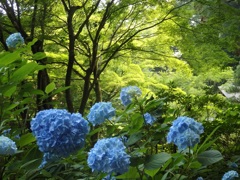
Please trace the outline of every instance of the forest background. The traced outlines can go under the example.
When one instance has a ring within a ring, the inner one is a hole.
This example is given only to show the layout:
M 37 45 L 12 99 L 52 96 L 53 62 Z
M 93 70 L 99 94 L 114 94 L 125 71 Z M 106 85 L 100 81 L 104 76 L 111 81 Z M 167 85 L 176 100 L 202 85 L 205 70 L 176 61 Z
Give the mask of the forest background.
M 47 178 L 60 179 L 103 178 L 105 174 L 93 174 L 86 164 L 87 152 L 99 138 L 126 135 L 129 139 L 127 144 L 131 152 L 131 166 L 130 171 L 118 177 L 121 179 L 182 179 L 186 178 L 193 179 L 201 175 L 206 178 L 221 177 L 229 166 L 230 162 L 240 163 L 239 118 L 240 108 L 238 98 L 229 99 L 224 96 L 223 89 L 230 94 L 238 92 L 240 73 L 239 61 L 240 55 L 239 38 L 240 0 L 181 0 L 72 0 L 0 0 L 0 39 L 1 43 L 0 66 L 0 113 L 0 130 L 1 134 L 11 129 L 8 136 L 14 139 L 20 152 L 14 156 L 0 157 L 0 178 L 21 179 Z M 108 122 L 101 126 L 92 127 L 91 132 L 87 138 L 88 145 L 75 156 L 68 157 L 60 162 L 56 162 L 42 169 L 37 168 L 41 164 L 42 154 L 38 149 L 35 137 L 31 134 L 30 123 L 38 111 L 49 109 L 65 109 L 72 113 L 78 112 L 85 118 L 91 107 L 98 102 L 111 102 L 116 107 L 118 118 L 123 124 L 112 124 Z M 180 116 L 189 116 L 202 123 L 205 129 L 202 142 L 208 143 L 207 147 L 195 152 L 202 157 L 205 150 L 217 149 L 217 151 L 211 151 L 210 160 L 206 161 L 195 157 L 192 166 L 185 167 L 183 162 L 187 161 L 184 156 L 178 157 L 170 154 L 176 153 L 176 149 L 168 145 L 164 134 L 168 131 L 172 121 Z M 122 106 L 119 97 L 122 88 L 128 86 L 138 86 L 144 95 L 143 100 L 127 108 Z M 24 44 L 15 48 L 10 48 L 5 41 L 10 35 L 19 32 L 24 39 Z M 145 127 L 139 115 L 144 112 L 156 113 L 157 122 L 153 125 Z M 145 108 L 141 113 L 134 108 L 139 103 Z M 156 153 L 149 152 L 149 148 L 157 147 Z M 163 156 L 163 161 L 158 162 L 154 160 Z M 141 158 L 135 158 L 136 153 L 141 154 Z

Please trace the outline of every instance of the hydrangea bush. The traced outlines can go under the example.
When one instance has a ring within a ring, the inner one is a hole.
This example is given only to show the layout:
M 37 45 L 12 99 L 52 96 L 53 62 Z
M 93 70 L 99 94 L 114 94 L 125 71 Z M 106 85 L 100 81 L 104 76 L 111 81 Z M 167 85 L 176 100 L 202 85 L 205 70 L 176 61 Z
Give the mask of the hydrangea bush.
M 31 162 L 27 162 L 21 167 L 27 167 L 24 175 L 20 176 L 22 179 L 57 178 L 67 179 L 70 177 L 74 179 L 95 179 L 99 180 L 130 179 L 205 179 L 205 174 L 201 174 L 208 166 L 218 162 L 223 158 L 219 151 L 212 149 L 212 145 L 215 141 L 209 141 L 212 135 L 207 136 L 205 141 L 200 142 L 200 136 L 204 131 L 203 124 L 194 119 L 186 116 L 179 116 L 167 114 L 162 107 L 165 100 L 151 99 L 146 96 L 142 98 L 140 89 L 135 86 L 130 86 L 121 89 L 120 98 L 124 108 L 121 105 L 117 113 L 111 102 L 100 102 L 93 105 L 86 116 L 86 121 L 80 113 L 71 113 L 63 109 L 52 109 L 39 111 L 30 123 L 30 128 L 38 146 L 39 152 L 43 156 L 38 156 Z M 231 177 L 238 177 L 234 171 L 228 172 L 222 178 L 226 180 Z M 23 141 L 25 137 L 17 141 L 22 149 L 27 149 Z M 104 120 L 114 118 L 112 122 L 105 125 Z M 180 151 L 178 151 L 168 144 L 172 143 L 176 145 Z M 155 116 L 155 112 L 162 112 L 161 116 Z M 90 132 L 89 121 L 94 127 Z M 37 168 L 30 166 L 36 162 Z M 133 100 L 137 103 L 128 106 Z M 5 164 L 8 164 L 8 159 L 4 158 Z M 26 156 L 32 153 L 32 148 Z M 31 147 L 31 143 L 27 144 Z

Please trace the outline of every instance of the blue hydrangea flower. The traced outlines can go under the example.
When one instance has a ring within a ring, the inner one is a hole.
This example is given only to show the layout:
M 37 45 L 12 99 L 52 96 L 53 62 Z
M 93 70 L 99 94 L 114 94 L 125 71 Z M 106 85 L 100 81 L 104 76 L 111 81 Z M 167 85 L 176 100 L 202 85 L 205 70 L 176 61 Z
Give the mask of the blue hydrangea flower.
M 115 108 L 112 107 L 112 103 L 110 102 L 98 102 L 100 103 L 95 103 L 91 108 L 89 113 L 87 117 L 89 121 L 93 124 L 93 126 L 100 124 L 102 124 L 106 119 L 110 119 L 111 117 L 115 116 Z
M 126 148 L 120 138 L 113 137 L 115 138 L 109 138 L 98 140 L 97 142 L 88 154 L 88 160 L 87 158 L 88 165 L 92 170 L 93 171 L 102 172 L 110 174 L 115 172 L 116 173 L 122 174 L 128 171 L 128 170 L 130 163 L 130 157 L 125 151 Z
M 20 33 L 15 33 L 11 34 L 6 40 L 6 43 L 9 49 L 10 48 L 15 48 L 19 45 L 20 45 L 24 44 L 24 40 Z
M 180 149 L 178 150 L 183 150 L 189 147 L 193 147 L 196 144 L 200 142 L 200 133 L 201 135 L 204 131 L 204 129 L 201 123 L 199 123 L 193 119 L 188 117 L 182 116 L 183 117 L 179 117 L 175 120 L 174 120 L 169 132 L 167 136 L 167 142 L 170 143 L 172 142 L 173 143 Z
M 12 155 L 16 153 L 17 152 L 17 148 L 15 142 L 13 141 L 9 138 L 5 136 L 1 135 L 0 138 L 0 155 Z
M 108 175 L 101 180 L 116 180 L 116 178 L 114 176 Z
M 201 177 L 199 177 L 195 180 L 205 180 Z
M 39 146 L 39 150 L 44 153 L 48 153 L 52 154 L 53 156 L 56 155 L 60 157 L 67 157 L 67 156 L 83 147 L 85 143 L 85 139 L 86 135 L 89 131 L 88 122 L 83 118 L 81 114 L 77 113 L 70 113 L 65 110 L 59 109 L 50 109 L 48 110 L 44 110 L 37 113 L 36 117 L 32 119 L 31 124 L 31 129 L 37 141 L 37 145 Z
M 236 178 L 234 177 L 239 177 L 239 175 L 236 171 L 232 170 L 231 170 L 227 172 L 226 172 L 222 178 L 222 180 L 233 180 Z
M 156 118 L 150 114 L 149 113 L 145 113 L 144 116 L 145 123 L 151 125 L 156 121 Z
M 140 96 L 142 93 L 140 89 L 136 86 L 127 86 L 129 87 L 125 87 L 121 89 L 120 96 L 121 101 L 124 106 L 125 106 L 129 105 L 132 101 L 132 99 L 136 96 Z

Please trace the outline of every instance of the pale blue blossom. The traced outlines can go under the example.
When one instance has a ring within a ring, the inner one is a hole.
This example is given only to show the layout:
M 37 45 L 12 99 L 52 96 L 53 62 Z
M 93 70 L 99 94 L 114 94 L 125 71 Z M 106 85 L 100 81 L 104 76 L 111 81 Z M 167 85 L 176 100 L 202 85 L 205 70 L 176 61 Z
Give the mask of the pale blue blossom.
M 222 178 L 222 180 L 233 180 L 237 177 L 239 177 L 239 174 L 235 171 L 233 170 L 229 170 L 231 171 L 226 172 Z
M 24 44 L 24 40 L 21 34 L 19 33 L 14 33 L 12 34 L 6 39 L 6 43 L 9 49 L 10 48 L 15 48 L 20 45 Z
M 0 138 L 0 155 L 12 155 L 16 153 L 17 153 L 17 148 L 15 142 L 13 141 L 9 138 L 3 135 L 1 135 Z
M 125 106 L 129 105 L 132 101 L 133 98 L 139 96 L 141 96 L 142 92 L 141 91 L 137 86 L 127 86 L 129 87 L 125 87 L 121 89 L 120 96 L 121 101 L 124 106 Z
M 112 103 L 110 102 L 97 102 L 99 103 L 95 103 L 91 108 L 89 113 L 87 117 L 89 121 L 93 124 L 93 126 L 101 124 L 107 119 L 111 119 L 114 115 L 115 117 L 115 108 L 112 107 Z
M 113 138 L 107 138 L 99 140 L 97 142 L 88 154 L 88 158 L 87 161 L 88 165 L 92 170 L 93 171 L 102 172 L 110 174 L 113 173 L 122 174 L 128 171 L 128 170 L 130 163 L 130 157 L 125 151 L 126 148 L 120 138 L 115 137 Z
M 201 135 L 204 131 L 204 129 L 201 123 L 199 123 L 193 119 L 188 117 L 182 116 L 174 120 L 169 132 L 167 136 L 167 142 L 169 143 L 173 143 L 180 149 L 178 150 L 183 150 L 189 147 L 193 147 L 196 144 L 200 142 L 200 133 Z

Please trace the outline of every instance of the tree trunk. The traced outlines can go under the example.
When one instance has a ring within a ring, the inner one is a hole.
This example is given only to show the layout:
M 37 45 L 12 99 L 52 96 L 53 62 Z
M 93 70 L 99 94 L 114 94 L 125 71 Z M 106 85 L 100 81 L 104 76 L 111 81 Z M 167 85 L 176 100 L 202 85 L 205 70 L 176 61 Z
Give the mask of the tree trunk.
M 82 97 L 79 109 L 79 114 L 80 112 L 83 116 L 85 108 L 90 94 L 91 89 L 90 84 L 90 79 L 92 72 L 93 71 L 89 68 L 86 72 L 86 74 L 84 80 L 84 86 L 83 90 Z
M 66 87 L 71 85 L 71 78 L 72 72 L 74 61 L 74 50 L 73 52 L 69 51 L 69 59 L 67 69 L 65 80 L 65 85 Z M 73 106 L 71 93 L 71 89 L 70 88 L 65 91 L 65 95 L 67 106 L 69 112 L 74 112 L 74 108 Z
M 47 70 L 48 69 L 38 70 L 37 83 L 37 89 L 44 91 L 45 91 L 46 86 L 50 83 L 50 79 Z M 49 97 L 46 99 L 42 100 L 40 95 L 37 95 L 37 99 L 36 100 L 38 111 L 46 109 L 48 109 L 52 108 L 51 101 L 52 103 L 52 99 L 53 98 Z M 31 47 L 32 49 L 32 53 L 34 54 L 38 52 L 43 52 L 43 41 L 39 40 Z M 41 60 L 36 61 L 40 64 L 45 65 L 46 65 L 46 62 L 47 58 L 45 58 Z
M 94 83 L 93 81 L 94 85 L 94 90 L 96 98 L 96 102 L 101 102 L 102 100 L 102 93 L 100 83 L 100 79 L 98 70 L 98 66 L 96 66 L 94 72 Z

